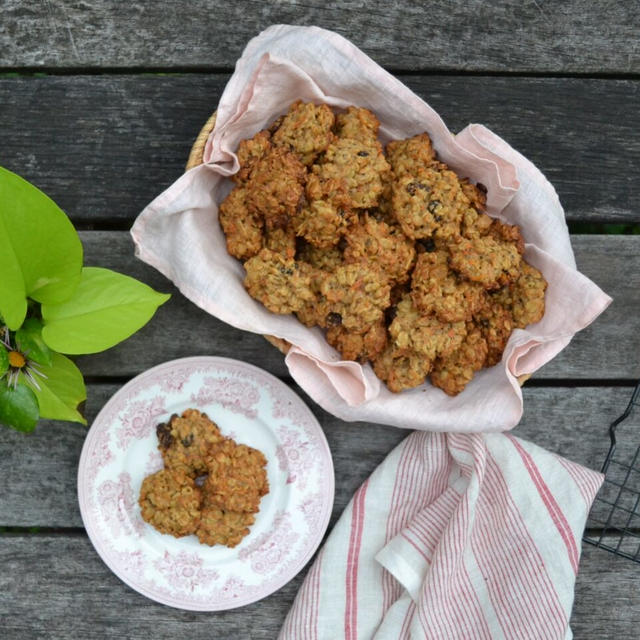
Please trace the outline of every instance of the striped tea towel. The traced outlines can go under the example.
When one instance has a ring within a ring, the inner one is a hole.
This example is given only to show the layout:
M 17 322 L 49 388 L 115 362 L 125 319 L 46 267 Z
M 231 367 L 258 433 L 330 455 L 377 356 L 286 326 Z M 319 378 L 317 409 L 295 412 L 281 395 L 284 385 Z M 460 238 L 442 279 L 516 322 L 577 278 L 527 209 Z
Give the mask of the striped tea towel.
M 547 640 L 572 638 L 569 621 L 580 554 L 580 541 L 590 507 L 604 477 L 508 434 L 447 434 L 416 431 L 402 442 L 361 486 L 338 521 L 302 585 L 281 632 L 279 640 L 434 639 L 478 640 L 491 638 Z

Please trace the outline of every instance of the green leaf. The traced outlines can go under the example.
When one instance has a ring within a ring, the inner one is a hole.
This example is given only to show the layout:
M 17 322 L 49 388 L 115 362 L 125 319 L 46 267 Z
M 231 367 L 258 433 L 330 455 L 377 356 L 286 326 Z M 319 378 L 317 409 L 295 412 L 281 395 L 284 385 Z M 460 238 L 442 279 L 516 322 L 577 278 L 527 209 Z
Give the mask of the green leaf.
M 8 352 L 4 346 L 0 344 L 0 377 L 4 375 L 8 371 L 9 363 Z
M 51 352 L 52 361 L 51 366 L 40 366 L 39 368 L 46 377 L 35 376 L 39 386 L 39 391 L 32 382 L 26 379 L 24 381 L 34 393 L 40 409 L 40 416 L 44 418 L 77 422 L 86 424 L 86 420 L 77 410 L 77 406 L 86 399 L 86 390 L 82 374 L 75 364 L 69 359 L 59 353 Z
M 11 330 L 17 330 L 23 323 L 26 313 L 28 296 L 39 302 L 55 303 L 63 301 L 72 294 L 79 280 L 82 263 L 82 246 L 73 226 L 65 214 L 56 204 L 37 188 L 10 171 L 0 167 L 0 280 L 0 312 Z
M 18 384 L 15 389 L 8 387 L 0 382 L 0 423 L 4 424 L 22 432 L 29 432 L 33 430 L 38 420 L 39 415 L 38 402 L 32 390 L 23 384 Z
M 71 298 L 59 304 L 43 304 L 41 309 L 44 322 L 43 339 L 50 348 L 63 353 L 72 354 L 95 353 L 110 348 L 136 332 L 150 320 L 158 307 L 169 299 L 170 295 L 158 293 L 146 285 L 130 277 L 103 268 L 84 267 L 78 287 Z
M 43 326 L 41 322 L 38 318 L 33 317 L 26 320 L 20 329 L 16 331 L 15 336 L 19 349 L 23 352 L 28 352 L 28 358 L 38 363 L 45 365 L 51 365 L 51 351 L 42 338 L 42 330 Z

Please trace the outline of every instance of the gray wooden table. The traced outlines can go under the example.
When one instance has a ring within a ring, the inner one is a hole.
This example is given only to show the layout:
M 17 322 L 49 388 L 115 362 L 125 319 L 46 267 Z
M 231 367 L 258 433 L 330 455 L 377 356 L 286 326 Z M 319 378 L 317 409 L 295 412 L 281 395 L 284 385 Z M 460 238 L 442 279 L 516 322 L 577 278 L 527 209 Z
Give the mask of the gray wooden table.
M 151 366 L 178 357 L 199 354 L 230 356 L 251 362 L 290 382 L 281 355 L 261 338 L 234 330 L 194 307 L 155 271 L 135 259 L 127 230 L 142 207 L 180 175 L 196 133 L 214 108 L 246 41 L 271 23 L 315 24 L 341 32 L 401 79 L 440 112 L 453 132 L 474 121 L 486 124 L 538 165 L 554 184 L 565 207 L 579 268 L 615 298 L 612 307 L 524 386 L 525 415 L 514 433 L 582 464 L 599 468 L 607 449 L 606 425 L 621 411 L 640 372 L 638 318 L 640 274 L 640 236 L 631 233 L 640 222 L 640 101 L 640 11 L 638 2 L 574 0 L 407 2 L 348 0 L 329 10 L 321 0 L 268 3 L 206 1 L 105 2 L 3 0 L 0 4 L 0 163 L 35 183 L 63 206 L 81 232 L 87 264 L 111 267 L 175 294 L 148 326 L 128 342 L 105 354 L 78 358 L 88 382 L 88 420 L 125 381 Z M 132 591 L 110 572 L 95 553 L 83 529 L 76 498 L 76 469 L 86 430 L 78 425 L 44 421 L 30 437 L 0 428 L 0 636 L 4 638 L 274 638 L 306 572 L 268 598 L 237 610 L 212 614 L 187 612 L 161 606 Z M 640 621 L 640 566 L 587 545 L 583 550 L 572 621 L 575 638 L 637 638 Z M 342 423 L 309 402 L 326 432 L 335 462 L 337 490 L 332 525 L 356 488 L 407 432 L 391 427 Z

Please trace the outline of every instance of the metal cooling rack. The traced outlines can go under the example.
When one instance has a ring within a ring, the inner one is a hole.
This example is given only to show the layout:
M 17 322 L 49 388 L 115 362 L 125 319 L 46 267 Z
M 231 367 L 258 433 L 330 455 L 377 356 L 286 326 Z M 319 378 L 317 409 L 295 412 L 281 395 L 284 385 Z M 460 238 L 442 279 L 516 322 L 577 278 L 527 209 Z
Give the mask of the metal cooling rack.
M 584 541 L 623 557 L 640 563 L 640 446 L 634 451 L 622 446 L 617 450 L 616 429 L 633 414 L 636 407 L 640 405 L 640 383 L 639 381 L 623 414 L 610 425 L 609 430 L 611 444 L 601 471 L 605 476 L 604 482 L 593 504 L 587 525 Z M 589 535 L 592 529 L 600 530 L 597 535 Z

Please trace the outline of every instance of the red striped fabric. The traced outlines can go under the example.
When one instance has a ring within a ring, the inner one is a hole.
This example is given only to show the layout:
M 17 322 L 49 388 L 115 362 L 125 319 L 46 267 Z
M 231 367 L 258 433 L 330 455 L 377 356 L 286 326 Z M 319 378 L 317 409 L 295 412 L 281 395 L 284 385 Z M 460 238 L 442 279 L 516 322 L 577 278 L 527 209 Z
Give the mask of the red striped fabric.
M 346 572 L 346 605 L 345 610 L 344 633 L 345 640 L 356 640 L 358 636 L 357 631 L 358 601 L 358 567 L 360 560 L 360 549 L 362 540 L 365 511 L 365 498 L 369 481 L 367 480 L 355 494 L 353 502 L 352 521 Z
M 510 640 L 564 640 L 570 633 L 568 625 L 579 558 L 578 537 L 603 476 L 508 435 L 450 434 L 415 432 L 393 451 L 356 493 L 309 572 L 282 629 L 280 640 L 409 640 L 485 640 L 498 637 Z M 569 498 L 579 494 L 584 500 Z
M 516 439 L 510 435 L 508 436 L 524 462 L 525 466 L 561 537 L 567 549 L 570 562 L 575 574 L 577 574 L 579 559 L 579 552 L 569 524 L 558 504 L 544 480 L 532 457 Z
M 589 470 L 569 462 L 559 456 L 555 455 L 556 460 L 567 472 L 572 478 L 576 486 L 587 506 L 591 505 L 600 487 L 600 479 Z
M 472 533 L 471 543 L 476 559 L 488 588 L 494 609 L 507 638 L 563 638 L 566 630 L 567 616 L 560 605 L 554 585 L 550 581 L 546 568 L 521 512 L 514 501 L 502 472 L 491 456 L 487 456 L 487 476 L 476 508 L 477 524 Z

